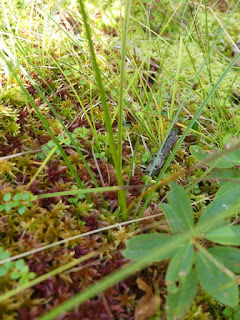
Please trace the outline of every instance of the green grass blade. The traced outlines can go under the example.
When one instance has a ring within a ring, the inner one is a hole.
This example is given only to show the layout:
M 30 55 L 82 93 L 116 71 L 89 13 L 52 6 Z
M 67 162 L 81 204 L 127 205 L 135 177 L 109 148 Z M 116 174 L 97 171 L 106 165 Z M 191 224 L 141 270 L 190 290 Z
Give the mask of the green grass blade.
M 131 0 L 127 0 L 125 6 L 125 15 L 123 29 L 123 38 L 122 45 L 121 58 L 120 79 L 119 105 L 118 106 L 118 160 L 119 162 L 118 169 L 121 174 L 122 170 L 122 151 L 123 129 L 123 112 L 124 90 L 125 68 L 126 53 L 127 41 L 127 35 L 129 23 L 130 9 Z M 126 195 L 124 191 L 120 191 L 119 194 L 121 200 L 123 212 L 126 212 Z
M 36 285 L 46 280 L 50 277 L 56 276 L 57 275 L 81 263 L 87 260 L 97 254 L 97 253 L 98 252 L 94 251 L 78 259 L 75 259 L 69 263 L 53 270 L 40 276 L 33 280 L 17 287 L 16 289 L 11 290 L 0 296 L 0 303 L 12 297 L 17 294 L 21 293 L 24 290 L 31 287 Z
M 225 70 L 225 71 L 215 84 L 205 101 L 202 104 L 197 112 L 191 120 L 182 136 L 177 143 L 164 165 L 158 177 L 157 182 L 161 180 L 169 165 L 176 153 L 178 149 L 193 125 L 202 111 L 214 94 L 217 88 L 234 65 L 239 58 L 240 55 L 238 54 Z M 217 38 L 208 53 L 208 54 L 199 70 L 192 83 L 181 104 L 175 116 L 166 136 L 159 150 L 158 155 L 162 152 L 162 148 L 175 124 L 184 105 L 191 93 L 194 85 L 198 79 L 205 66 L 217 44 L 230 21 L 232 16 L 237 9 L 240 2 L 240 0 L 238 0 L 235 5 L 232 11 L 222 29 L 219 29 Z M 140 215 L 141 216 L 146 208 L 150 200 L 152 195 L 150 193 L 147 197 L 145 202 L 141 210 Z M 150 171 L 149 176 L 150 177 L 146 180 L 145 185 L 149 183 L 151 173 Z M 154 164 L 152 170 L 154 169 Z
M 58 140 L 39 110 L 34 101 L 31 97 L 30 95 L 24 87 L 22 82 L 18 76 L 12 64 L 8 60 L 5 55 L 2 51 L 0 51 L 0 55 L 2 58 L 6 63 L 9 69 L 18 83 L 23 93 L 24 92 L 27 96 L 29 101 L 33 107 L 37 115 L 49 133 L 52 139 L 57 146 L 59 150 L 70 170 L 80 188 L 83 188 L 83 185 L 76 172 L 68 158 L 65 152 L 61 146 Z M 20 70 L 25 70 L 19 65 L 18 61 L 14 59 L 17 66 Z M 40 94 L 42 93 L 38 86 L 35 84 L 36 89 L 38 90 Z M 49 103 L 44 95 L 43 94 L 43 98 L 45 98 L 45 101 Z M 85 198 L 90 202 L 91 202 L 88 196 Z M 31 77 L 29 80 L 32 81 Z
M 90 53 L 91 54 L 92 62 L 95 73 L 96 81 L 98 85 L 104 115 L 105 123 L 107 130 L 109 138 L 110 149 L 114 164 L 116 172 L 118 183 L 121 187 L 122 184 L 123 186 L 122 173 L 116 151 L 116 146 L 114 140 L 110 114 L 107 104 L 106 100 L 105 91 L 101 77 L 101 74 L 97 62 L 95 54 L 92 40 L 91 35 L 91 31 L 88 22 L 87 14 L 86 13 L 83 0 L 78 0 L 80 7 L 83 20 L 86 32 L 86 36 L 88 40 Z M 119 204 L 122 209 L 126 208 L 125 192 L 121 191 L 119 193 Z

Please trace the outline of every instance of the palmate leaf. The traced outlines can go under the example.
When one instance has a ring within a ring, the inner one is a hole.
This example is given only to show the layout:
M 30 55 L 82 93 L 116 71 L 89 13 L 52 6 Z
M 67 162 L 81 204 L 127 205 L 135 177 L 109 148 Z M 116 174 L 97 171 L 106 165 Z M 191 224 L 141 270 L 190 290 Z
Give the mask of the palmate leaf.
M 227 226 L 220 228 L 219 228 L 212 230 L 205 234 L 205 238 L 213 242 L 220 243 L 218 244 L 233 245 L 240 245 L 240 225 L 236 225 L 234 226 Z
M 123 252 L 123 256 L 129 259 L 137 261 L 141 259 L 143 256 L 147 255 L 152 252 L 153 248 L 159 247 L 159 251 L 156 255 L 150 262 L 155 262 L 167 259 L 172 257 L 179 249 L 183 247 L 182 244 L 178 246 L 169 244 L 168 252 L 161 253 L 161 246 L 165 245 L 172 241 L 174 237 L 167 235 L 161 234 L 155 233 L 157 234 L 148 234 L 138 235 L 132 238 L 127 241 L 127 248 Z
M 238 213 L 240 210 L 240 185 L 236 185 L 236 186 L 224 191 L 221 195 L 221 197 L 218 196 L 214 201 L 210 203 L 202 214 L 199 220 L 198 226 L 197 228 L 200 233 L 209 231 L 218 227 L 222 226 L 224 219 Z M 211 220 L 211 224 L 209 224 L 209 220 Z
M 170 204 L 161 204 L 160 206 L 166 216 L 169 225 L 173 234 L 180 233 L 193 229 L 194 225 L 194 218 L 193 211 L 190 200 L 186 192 L 183 187 L 176 184 L 175 183 L 171 183 L 172 190 L 167 194 L 168 202 Z
M 208 249 L 208 251 L 212 256 L 223 264 L 230 270 L 236 274 L 240 274 L 240 249 L 231 247 L 224 247 L 219 246 L 215 247 Z
M 194 271 L 193 268 L 186 278 L 181 289 L 175 293 L 169 292 L 168 295 L 166 305 L 167 303 L 167 320 L 171 320 L 182 319 L 192 303 L 195 295 L 197 291 L 197 279 Z
M 168 267 L 166 277 L 166 282 L 168 290 L 168 292 L 175 293 L 180 290 L 181 290 L 187 277 L 190 272 L 192 268 L 194 256 L 195 254 L 194 250 L 193 245 L 192 243 L 189 243 L 182 248 L 178 250 L 178 251 L 173 257 Z
M 220 267 L 215 265 L 212 261 L 207 258 L 204 253 L 200 251 L 197 254 L 196 265 L 196 271 L 198 279 L 201 285 L 205 291 L 215 299 L 220 302 L 226 305 L 233 307 L 238 304 L 238 286 L 235 280 L 229 276 L 224 273 L 220 268 Z

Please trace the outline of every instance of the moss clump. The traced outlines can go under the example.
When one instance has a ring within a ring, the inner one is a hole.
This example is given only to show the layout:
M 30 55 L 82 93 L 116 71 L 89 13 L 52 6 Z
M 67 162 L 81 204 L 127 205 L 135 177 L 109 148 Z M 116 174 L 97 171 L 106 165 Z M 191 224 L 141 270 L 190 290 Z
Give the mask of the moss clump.
M 3 136 L 1 137 L 5 136 L 6 133 L 9 133 L 15 136 L 19 133 L 20 127 L 18 123 L 17 124 L 18 119 L 18 115 L 16 111 L 10 106 L 4 106 L 2 103 L 0 106 L 0 137 Z

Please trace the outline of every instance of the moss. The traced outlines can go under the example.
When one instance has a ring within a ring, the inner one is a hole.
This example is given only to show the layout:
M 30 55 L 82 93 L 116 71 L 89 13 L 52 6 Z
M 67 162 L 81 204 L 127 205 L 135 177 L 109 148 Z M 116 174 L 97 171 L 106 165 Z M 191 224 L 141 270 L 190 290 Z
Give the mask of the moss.
M 13 180 L 17 179 L 15 174 L 20 170 L 16 167 L 16 164 L 7 160 L 0 160 L 0 179 L 5 182 Z
M 3 101 L 9 103 L 9 101 L 12 105 L 17 106 L 23 106 L 25 103 L 23 95 L 19 87 L 11 87 L 13 88 L 8 88 L 8 90 L 4 90 L 3 92 L 0 96 L 0 101 L 3 102 Z
M 14 155 L 14 159 L 0 159 L 0 203 L 7 192 L 14 194 L 28 190 L 37 196 L 54 193 L 55 197 L 39 199 L 21 215 L 14 207 L 7 213 L 1 211 L 0 224 L 0 235 L 4 245 L 13 255 L 32 250 L 43 244 L 50 244 L 108 226 L 122 221 L 117 192 L 103 192 L 104 202 L 99 192 L 90 194 L 90 202 L 80 195 L 64 196 L 58 194 L 79 187 L 60 155 L 55 152 L 33 182 L 28 184 L 46 157 L 48 143 L 51 138 L 31 106 L 26 107 L 24 97 L 16 81 L 10 78 L 2 78 L 2 85 L 7 85 L 0 97 L 0 157 Z M 78 128 L 77 141 L 99 186 L 113 186 L 117 185 L 117 181 L 100 101 L 89 52 L 88 43 L 78 39 L 86 35 L 81 22 L 77 24 L 76 35 L 71 33 L 70 26 L 79 19 L 77 10 L 67 14 L 66 2 L 62 2 L 57 13 L 54 3 L 44 2 L 42 7 L 59 25 L 53 23 L 51 19 L 43 19 L 35 9 L 27 4 L 11 7 L 14 16 L 18 16 L 21 7 L 21 18 L 18 25 L 10 18 L 11 29 L 18 30 L 21 40 L 21 52 L 18 46 L 13 48 L 20 63 L 42 90 L 48 100 L 72 133 Z M 170 6 L 162 1 L 132 1 L 130 26 L 128 36 L 127 63 L 124 110 L 128 136 L 124 128 L 122 145 L 123 155 L 123 180 L 133 186 L 143 186 L 147 179 L 140 168 L 148 162 L 143 138 L 152 156 L 157 151 L 170 124 L 169 115 L 178 66 L 181 20 L 184 6 L 180 6 L 176 13 L 174 1 Z M 169 232 L 166 220 L 155 220 L 151 216 L 160 212 L 159 202 L 164 200 L 169 186 L 164 186 L 152 194 L 148 207 L 144 209 L 143 216 L 152 218 L 138 224 L 110 230 L 68 241 L 60 246 L 26 257 L 26 262 L 32 272 L 41 275 L 97 249 L 102 248 L 102 260 L 92 259 L 85 264 L 89 267 L 80 266 L 56 277 L 52 277 L 1 304 L 0 308 L 4 318 L 21 320 L 37 318 L 60 303 L 64 297 L 70 297 L 127 263 L 119 251 L 124 247 L 125 240 L 137 232 L 148 232 L 149 222 L 158 224 L 157 228 Z M 122 33 L 120 26 L 123 10 L 120 1 L 86 2 L 89 8 L 90 22 L 94 28 L 93 42 L 106 90 L 108 108 L 113 121 L 114 140 L 117 144 L 118 132 L 116 111 L 119 95 L 119 68 L 121 56 L 120 44 Z M 240 82 L 237 68 L 233 68 L 219 87 L 214 97 L 205 108 L 193 132 L 187 136 L 164 177 L 194 165 L 196 161 L 189 153 L 189 145 L 199 142 L 207 149 L 220 143 L 222 130 L 237 135 L 240 122 L 240 110 L 231 98 L 231 90 L 239 90 Z M 107 290 L 99 299 L 90 300 L 66 316 L 72 319 L 88 319 L 111 318 L 105 309 L 107 305 L 114 319 L 133 318 L 136 301 L 141 293 L 136 285 L 137 277 L 142 276 L 160 288 L 162 301 L 161 316 L 165 317 L 164 303 L 166 296 L 164 277 L 167 263 L 159 263 L 142 271 Z M 208 25 L 210 33 L 206 35 L 206 14 L 200 5 L 197 12 L 192 8 L 200 38 L 193 28 L 190 9 L 186 8 L 182 27 L 183 44 L 179 78 L 177 82 L 176 100 L 173 105 L 173 116 L 177 111 L 208 52 L 216 39 L 219 24 L 212 14 L 208 13 Z M 232 44 L 224 32 L 222 37 L 195 85 L 179 116 L 179 129 L 182 133 L 232 58 Z M 185 319 L 223 319 L 222 307 L 200 292 Z M 25 74 L 22 78 L 25 87 L 56 136 L 62 134 L 63 128 Z M 190 195 L 195 211 L 195 217 L 199 218 L 208 198 L 215 194 L 217 187 L 208 182 L 202 182 L 191 190 Z M 96 187 L 80 156 L 72 146 L 63 147 L 85 188 Z M 227 30 L 233 41 L 239 40 L 239 11 L 232 18 Z M 126 192 L 128 205 L 141 194 L 143 188 L 134 188 Z M 185 177 L 180 181 L 183 186 L 204 174 L 205 167 L 194 172 L 191 178 Z M 17 285 L 16 281 L 5 281 L 0 278 L 1 289 L 6 292 Z M 227 20 L 228 12 L 216 13 L 221 22 Z M 134 176 L 131 171 L 132 157 L 131 144 L 135 152 L 134 165 Z M 97 167 L 92 155 L 92 148 L 97 155 Z M 138 208 L 137 216 L 144 204 L 145 198 Z M 90 119 L 90 123 L 83 111 L 83 105 Z M 29 150 L 29 154 L 15 155 Z M 13 32 L 14 42 L 19 40 Z M 155 179 L 147 183 L 156 183 Z M 38 151 L 45 145 L 45 150 Z M 95 133 L 91 130 L 92 123 Z M 38 157 L 43 152 L 43 158 Z
M 20 127 L 18 123 L 17 124 L 18 119 L 18 115 L 16 110 L 11 106 L 4 106 L 2 103 L 0 106 L 0 137 L 7 133 L 13 134 L 13 136 L 15 136 L 19 133 Z

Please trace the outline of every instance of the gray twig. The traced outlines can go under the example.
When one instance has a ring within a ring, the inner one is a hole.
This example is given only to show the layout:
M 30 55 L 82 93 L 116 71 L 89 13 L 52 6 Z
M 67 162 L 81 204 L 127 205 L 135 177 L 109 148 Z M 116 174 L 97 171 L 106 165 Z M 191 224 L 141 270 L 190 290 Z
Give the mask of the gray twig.
M 157 176 L 160 171 L 160 170 L 164 163 L 165 159 L 175 143 L 178 139 L 178 134 L 176 131 L 172 131 L 169 135 L 162 149 L 162 151 L 158 156 L 158 152 L 154 155 L 152 159 L 148 165 L 143 171 L 144 173 L 149 174 L 152 169 L 152 177 L 153 176 Z

